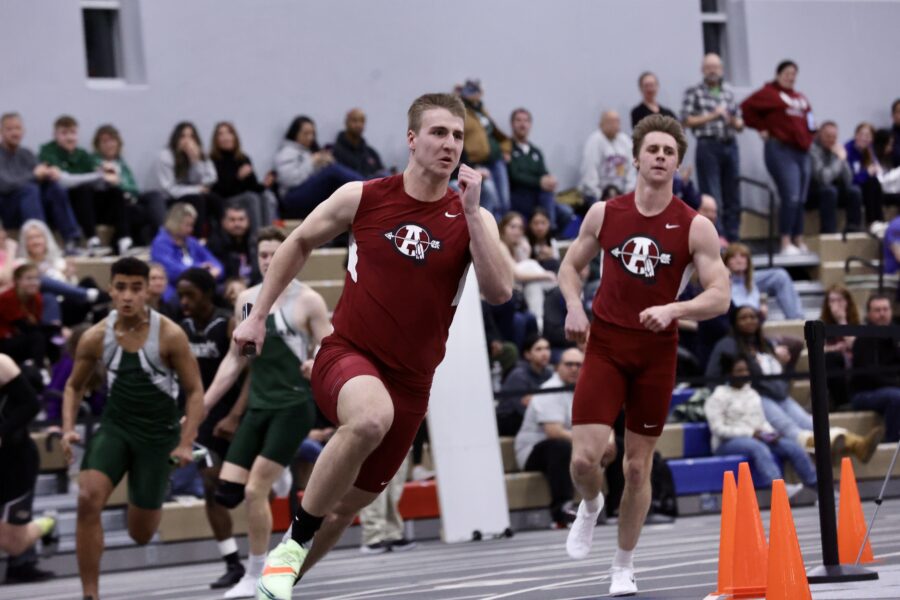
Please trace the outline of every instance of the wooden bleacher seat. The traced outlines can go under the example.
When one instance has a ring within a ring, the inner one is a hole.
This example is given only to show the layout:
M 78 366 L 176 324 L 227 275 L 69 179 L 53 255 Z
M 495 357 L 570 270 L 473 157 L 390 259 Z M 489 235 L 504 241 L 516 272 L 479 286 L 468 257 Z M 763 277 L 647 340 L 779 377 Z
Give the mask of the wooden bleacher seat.
M 205 512 L 205 504 L 203 499 L 195 499 L 185 502 L 167 502 L 163 505 L 162 516 L 158 531 L 160 542 L 170 542 L 197 539 L 207 539 L 213 537 Z M 230 511 L 235 534 L 245 534 L 247 530 L 246 507 L 242 504 Z
M 47 432 L 36 432 L 31 434 L 32 440 L 36 443 L 39 454 L 39 472 L 42 473 L 65 471 L 68 467 L 58 438 L 52 437 Z M 48 437 L 51 439 L 48 450 L 47 443 Z

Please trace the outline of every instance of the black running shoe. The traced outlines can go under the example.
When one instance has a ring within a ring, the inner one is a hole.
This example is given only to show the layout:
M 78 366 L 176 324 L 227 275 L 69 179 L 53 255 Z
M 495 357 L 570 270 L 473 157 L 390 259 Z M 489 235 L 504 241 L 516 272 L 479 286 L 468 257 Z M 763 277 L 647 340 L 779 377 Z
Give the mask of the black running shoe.
M 210 588 L 215 589 L 234 587 L 245 574 L 245 567 L 239 562 L 228 564 L 226 571 L 220 578 L 210 584 Z
M 56 577 L 55 572 L 43 570 L 38 568 L 35 563 L 28 563 L 20 566 L 8 566 L 5 580 L 7 584 L 20 583 L 31 583 L 45 581 Z
M 391 550 L 390 543 L 382 541 L 368 545 L 362 545 L 360 548 L 360 552 L 364 554 L 379 554 L 387 552 Z
M 405 551 L 410 550 L 416 547 L 416 542 L 407 538 L 403 537 L 398 540 L 394 540 L 388 543 L 392 551 L 401 552 Z

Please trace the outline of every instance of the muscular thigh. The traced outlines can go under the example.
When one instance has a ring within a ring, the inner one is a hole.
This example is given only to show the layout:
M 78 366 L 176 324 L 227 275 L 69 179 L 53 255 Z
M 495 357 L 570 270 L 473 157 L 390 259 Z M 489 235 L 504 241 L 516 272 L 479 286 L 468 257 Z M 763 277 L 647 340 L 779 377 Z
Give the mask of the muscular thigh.
M 160 509 L 166 497 L 172 466 L 169 459 L 171 452 L 177 443 L 177 439 L 172 439 L 169 444 L 137 445 L 133 448 L 134 459 L 129 470 L 128 487 L 129 503 L 137 508 L 152 511 Z
M 312 427 L 315 419 L 315 409 L 311 401 L 304 404 L 275 411 L 272 411 L 259 455 L 260 456 L 283 467 L 289 466 L 303 441 Z
M 592 336 L 576 386 L 573 402 L 572 417 L 573 425 L 600 424 L 612 427 L 627 397 L 629 385 L 626 374 L 612 356 L 610 349 L 600 346 L 600 342 Z
M 677 337 L 671 335 L 671 339 L 662 338 L 654 348 L 647 348 L 641 369 L 635 372 L 631 378 L 628 396 L 625 402 L 626 428 L 642 436 L 659 437 L 667 419 L 675 380 L 677 357 Z

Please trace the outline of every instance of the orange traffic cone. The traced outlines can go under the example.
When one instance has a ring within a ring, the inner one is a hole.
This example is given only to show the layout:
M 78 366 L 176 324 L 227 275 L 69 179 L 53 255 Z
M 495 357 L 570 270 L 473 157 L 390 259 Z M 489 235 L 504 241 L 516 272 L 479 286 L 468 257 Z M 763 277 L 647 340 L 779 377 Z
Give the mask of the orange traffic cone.
M 863 541 L 867 527 L 861 504 L 852 463 L 850 457 L 844 457 L 842 461 L 841 470 L 838 527 L 839 560 L 841 564 L 856 564 L 856 559 Z M 860 563 L 870 563 L 875 562 L 872 549 L 867 539 Z
M 739 465 L 736 508 L 736 520 L 734 540 L 732 594 L 736 598 L 760 597 L 766 593 L 767 559 L 768 549 L 748 462 L 743 462 Z
M 811 594 L 786 491 L 784 481 L 780 479 L 773 481 L 771 504 L 769 546 L 766 600 L 811 600 Z
M 736 486 L 733 471 L 725 471 L 723 479 L 723 484 L 720 533 L 720 538 L 717 587 L 716 595 L 730 594 L 733 588 L 734 544 L 736 509 Z

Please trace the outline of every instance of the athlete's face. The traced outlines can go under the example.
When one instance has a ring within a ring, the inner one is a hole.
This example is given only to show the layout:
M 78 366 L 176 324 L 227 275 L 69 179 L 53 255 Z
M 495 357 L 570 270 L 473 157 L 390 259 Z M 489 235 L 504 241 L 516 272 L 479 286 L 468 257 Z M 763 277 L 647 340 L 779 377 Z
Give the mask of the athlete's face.
M 280 242 L 273 240 L 266 240 L 258 244 L 258 258 L 259 268 L 262 275 L 265 276 L 274 255 L 280 244 Z
M 463 147 L 463 119 L 455 116 L 447 110 L 442 108 L 435 108 L 424 111 L 422 115 L 420 128 L 418 132 L 408 131 L 408 146 L 411 152 L 411 158 L 416 164 L 427 172 L 439 177 L 449 178 L 459 162 Z
M 544 339 L 539 339 L 525 355 L 525 357 L 533 369 L 537 371 L 546 368 L 550 361 L 550 346 L 548 341 Z
M 124 317 L 132 317 L 144 313 L 148 292 L 148 280 L 141 276 L 116 274 L 110 285 L 110 295 L 115 309 Z
M 635 161 L 635 165 L 641 178 L 653 187 L 658 187 L 667 183 L 671 184 L 678 165 L 678 153 L 676 141 L 670 134 L 655 131 L 647 134 L 643 139 L 638 157 Z
M 177 292 L 180 306 L 186 317 L 193 317 L 204 313 L 211 306 L 211 299 L 200 291 L 195 285 L 188 281 L 182 280 L 177 284 Z
M 759 328 L 759 318 L 756 310 L 750 307 L 745 307 L 740 310 L 736 320 L 736 325 L 739 332 L 744 335 L 752 335 L 756 334 Z

